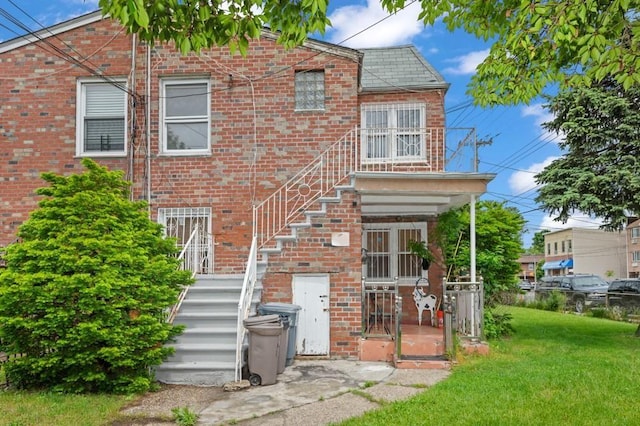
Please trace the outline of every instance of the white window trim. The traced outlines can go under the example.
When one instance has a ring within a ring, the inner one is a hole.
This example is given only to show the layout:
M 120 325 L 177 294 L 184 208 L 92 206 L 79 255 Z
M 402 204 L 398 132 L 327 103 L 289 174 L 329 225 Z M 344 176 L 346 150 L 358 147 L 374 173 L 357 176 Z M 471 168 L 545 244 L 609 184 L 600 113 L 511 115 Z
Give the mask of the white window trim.
M 128 139 L 128 97 L 127 93 L 123 92 L 124 112 L 124 119 L 125 123 L 124 130 L 124 149 L 121 151 L 108 151 L 102 152 L 98 151 L 84 152 L 84 115 L 86 103 L 85 87 L 89 84 L 111 84 L 100 78 L 79 78 L 76 83 L 76 157 L 124 157 L 127 155 Z M 127 79 L 110 79 L 113 83 L 121 85 L 125 88 L 127 87 Z
M 399 252 L 398 243 L 398 229 L 419 229 L 425 242 L 428 242 L 427 225 L 425 222 L 407 222 L 405 223 L 379 223 L 363 224 L 362 243 L 362 248 L 366 247 L 366 231 L 373 230 L 390 230 L 390 248 L 390 265 L 389 269 L 392 279 L 398 270 L 398 257 Z M 414 286 L 417 279 L 416 277 L 398 277 L 398 282 L 399 286 Z M 422 278 L 428 278 L 428 271 L 421 269 Z M 363 265 L 362 270 L 363 277 L 366 276 L 366 265 Z
M 402 162 L 410 162 L 421 161 L 425 159 L 427 155 L 426 138 L 425 132 L 426 126 L 426 103 L 414 102 L 400 102 L 396 103 L 367 103 L 361 105 L 361 145 L 362 154 L 361 157 L 361 162 L 366 163 L 378 163 L 387 161 Z M 389 157 L 382 157 L 368 158 L 368 148 L 366 136 L 367 125 L 366 120 L 366 112 L 371 111 L 381 111 L 386 109 L 389 116 L 387 122 L 389 123 L 388 134 L 390 141 Z M 398 133 L 397 122 L 397 111 L 400 109 L 420 109 L 420 121 L 419 125 L 416 129 L 420 139 L 420 149 L 421 155 L 415 156 L 416 155 L 399 156 L 396 154 L 397 150 L 397 136 L 400 134 L 412 134 L 417 133 L 404 131 Z
M 161 80 L 161 98 L 159 110 L 159 138 L 161 142 L 160 154 L 164 156 L 186 156 L 211 155 L 211 90 L 210 81 L 207 79 L 183 78 L 166 78 Z M 194 122 L 202 123 L 206 121 L 207 127 L 207 149 L 181 150 L 171 150 L 167 149 L 165 116 L 166 88 L 168 86 L 182 85 L 181 84 L 187 85 L 196 84 L 206 84 L 207 98 L 207 109 L 206 118 L 200 117 L 194 117 L 193 119 L 185 118 L 173 121 L 174 123 L 185 122 L 183 123 Z

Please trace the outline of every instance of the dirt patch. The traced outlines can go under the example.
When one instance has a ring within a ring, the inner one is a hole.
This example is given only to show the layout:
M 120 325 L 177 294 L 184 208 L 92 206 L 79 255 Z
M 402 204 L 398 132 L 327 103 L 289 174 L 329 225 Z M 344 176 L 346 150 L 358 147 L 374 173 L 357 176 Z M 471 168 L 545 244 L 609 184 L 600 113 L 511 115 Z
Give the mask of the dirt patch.
M 225 392 L 219 387 L 205 387 L 161 384 L 159 391 L 149 392 L 135 399 L 121 410 L 122 417 L 119 421 L 112 423 L 112 426 L 139 425 L 153 426 L 176 425 L 172 420 L 172 408 L 187 407 L 196 414 L 215 401 L 229 398 L 229 393 Z

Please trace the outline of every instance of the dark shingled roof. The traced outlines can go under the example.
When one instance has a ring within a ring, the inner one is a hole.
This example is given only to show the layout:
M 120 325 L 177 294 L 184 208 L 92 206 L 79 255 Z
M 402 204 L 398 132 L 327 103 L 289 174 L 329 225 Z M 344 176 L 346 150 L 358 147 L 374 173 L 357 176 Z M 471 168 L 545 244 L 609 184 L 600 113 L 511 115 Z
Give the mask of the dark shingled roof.
M 358 49 L 364 54 L 362 67 L 361 80 L 362 91 L 387 91 L 395 89 L 416 89 L 439 88 L 447 89 L 449 85 L 435 69 L 417 50 L 413 45 L 393 47 Z

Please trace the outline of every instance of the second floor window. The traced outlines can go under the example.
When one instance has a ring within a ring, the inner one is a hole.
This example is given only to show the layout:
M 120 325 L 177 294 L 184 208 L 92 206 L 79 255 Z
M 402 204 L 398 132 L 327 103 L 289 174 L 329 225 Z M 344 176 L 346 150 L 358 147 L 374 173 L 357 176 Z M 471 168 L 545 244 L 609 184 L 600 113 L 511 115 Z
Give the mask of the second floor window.
M 163 153 L 181 155 L 206 154 L 210 152 L 210 108 L 209 83 L 205 80 L 167 80 L 162 83 L 162 126 Z
M 640 227 L 633 227 L 635 228 L 631 228 L 631 237 L 634 238 L 640 238 Z
M 325 110 L 325 102 L 324 71 L 320 70 L 308 70 L 303 71 L 299 71 L 295 73 L 295 110 Z
M 561 244 L 561 252 L 564 253 L 565 253 L 566 249 L 565 241 L 562 241 Z
M 554 254 L 558 254 L 558 243 L 556 242 L 554 242 Z
M 95 81 L 78 81 L 77 112 L 77 134 L 76 155 L 81 156 L 119 156 L 126 154 L 126 112 L 127 108 L 126 82 L 114 80 L 113 82 Z
M 640 262 L 640 251 L 634 251 L 632 254 L 632 261 L 635 262 Z
M 363 149 L 362 160 L 367 161 L 386 160 L 390 159 L 411 161 L 421 159 L 425 156 L 426 132 L 425 126 L 426 104 L 366 104 L 362 106 L 361 119 Z

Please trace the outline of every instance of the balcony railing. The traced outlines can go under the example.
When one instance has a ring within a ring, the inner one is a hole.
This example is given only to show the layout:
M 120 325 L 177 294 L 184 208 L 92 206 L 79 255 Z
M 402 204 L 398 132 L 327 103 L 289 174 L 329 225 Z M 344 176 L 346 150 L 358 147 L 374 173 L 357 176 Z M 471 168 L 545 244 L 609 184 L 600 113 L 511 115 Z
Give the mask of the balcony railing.
M 257 238 L 259 248 L 263 247 L 287 226 L 304 213 L 316 200 L 329 194 L 336 186 L 348 184 L 351 175 L 360 172 L 395 173 L 442 173 L 448 165 L 464 162 L 460 158 L 468 156 L 469 146 L 475 144 L 475 131 L 471 129 L 446 129 L 442 127 L 401 129 L 376 128 L 372 129 L 355 129 L 350 131 L 316 158 L 270 196 L 254 208 L 254 234 Z M 453 134 L 452 147 L 448 151 L 446 138 Z M 472 171 L 476 160 L 470 160 L 468 171 Z

